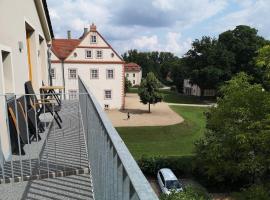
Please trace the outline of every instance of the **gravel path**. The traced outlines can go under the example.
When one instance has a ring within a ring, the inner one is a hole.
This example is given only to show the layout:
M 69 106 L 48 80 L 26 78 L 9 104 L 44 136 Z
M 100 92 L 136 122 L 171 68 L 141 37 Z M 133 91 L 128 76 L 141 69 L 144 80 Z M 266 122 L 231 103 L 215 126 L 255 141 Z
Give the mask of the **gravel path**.
M 141 126 L 164 126 L 176 124 L 183 122 L 183 118 L 176 113 L 169 107 L 167 103 L 162 102 L 155 105 L 151 105 L 151 113 L 148 113 L 148 106 L 141 103 L 138 95 L 134 94 L 128 93 L 125 99 L 126 105 L 125 103 L 126 110 L 113 110 L 105 111 L 115 127 Z M 131 119 L 127 120 L 127 115 L 128 111 L 130 114 L 130 118 Z

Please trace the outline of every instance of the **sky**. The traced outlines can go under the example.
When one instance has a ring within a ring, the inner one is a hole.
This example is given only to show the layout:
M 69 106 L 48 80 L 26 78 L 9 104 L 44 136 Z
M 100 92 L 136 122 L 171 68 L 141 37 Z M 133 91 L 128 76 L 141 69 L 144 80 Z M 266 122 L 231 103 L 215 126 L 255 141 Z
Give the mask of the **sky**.
M 238 25 L 248 25 L 258 29 L 258 34 L 270 40 L 270 0 L 47 0 L 55 38 L 67 38 L 67 30 L 71 30 L 72 34 L 72 38 L 77 38 L 82 35 L 83 29 L 92 23 L 96 23 L 97 29 L 114 48 L 118 52 L 122 54 L 128 50 L 133 49 L 137 49 L 140 51 L 169 51 L 178 56 L 182 56 L 191 48 L 191 44 L 195 39 L 199 39 L 205 35 L 217 38 L 220 33 L 227 30 L 233 29 Z

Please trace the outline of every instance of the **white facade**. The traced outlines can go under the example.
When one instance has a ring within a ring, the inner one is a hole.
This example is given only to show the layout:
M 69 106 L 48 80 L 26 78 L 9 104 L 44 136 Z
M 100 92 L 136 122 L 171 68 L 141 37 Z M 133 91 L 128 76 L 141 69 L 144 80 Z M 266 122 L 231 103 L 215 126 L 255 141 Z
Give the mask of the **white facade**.
M 201 90 L 199 86 L 195 84 L 191 84 L 189 79 L 184 79 L 183 92 L 184 94 L 194 96 L 201 96 Z M 204 92 L 203 96 L 215 96 L 216 94 L 216 90 L 212 89 L 205 89 Z
M 53 80 L 53 85 L 63 85 L 65 88 L 65 93 L 71 93 L 65 96 L 68 98 L 76 98 L 76 93 L 78 90 L 78 76 L 80 76 L 95 96 L 102 107 L 106 109 L 120 109 L 124 107 L 124 62 L 112 48 L 96 30 L 92 25 L 91 29 L 74 49 L 64 60 L 57 59 L 57 51 L 52 57 L 52 68 L 55 72 L 55 76 Z M 91 42 L 91 38 L 95 36 L 95 42 Z M 67 42 L 69 42 L 67 38 Z
M 46 84 L 48 80 L 48 70 L 47 62 L 48 64 L 47 51 L 47 43 L 51 41 L 51 34 L 45 12 L 46 12 L 42 0 L 1 0 L 0 3 L 0 78 L 0 138 L 1 142 L 0 147 L 2 149 L 5 159 L 8 160 L 11 155 L 10 149 L 9 134 L 7 130 L 6 117 L 6 102 L 3 94 L 10 93 L 14 93 L 19 96 L 25 94 L 24 83 L 27 81 L 31 80 L 34 88 L 38 92 L 43 80 Z
M 139 86 L 141 82 L 142 76 L 142 71 L 125 71 L 125 77 L 127 77 L 127 79 L 131 82 L 132 86 L 138 85 Z

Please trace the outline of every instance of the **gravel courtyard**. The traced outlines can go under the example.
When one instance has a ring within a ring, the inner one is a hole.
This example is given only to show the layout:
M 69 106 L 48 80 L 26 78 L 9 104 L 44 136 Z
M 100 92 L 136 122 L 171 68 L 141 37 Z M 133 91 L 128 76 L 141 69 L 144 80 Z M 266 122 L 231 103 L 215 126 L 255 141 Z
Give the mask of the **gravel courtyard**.
M 125 110 L 113 110 L 105 111 L 115 127 L 141 126 L 164 126 L 171 125 L 183 122 L 183 118 L 176 113 L 169 107 L 167 103 L 164 102 L 158 103 L 155 105 L 151 105 L 151 113 L 148 113 L 148 106 L 141 103 L 138 95 L 134 93 L 127 93 L 125 100 Z M 131 119 L 127 120 L 127 115 L 128 111 L 130 114 L 130 118 Z

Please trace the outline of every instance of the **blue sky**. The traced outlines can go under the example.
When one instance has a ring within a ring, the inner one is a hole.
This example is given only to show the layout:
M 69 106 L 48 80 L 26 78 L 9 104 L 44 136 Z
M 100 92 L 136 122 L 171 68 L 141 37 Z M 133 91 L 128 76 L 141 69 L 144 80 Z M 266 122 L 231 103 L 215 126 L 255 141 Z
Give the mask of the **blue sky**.
M 130 49 L 137 49 L 141 51 L 170 51 L 181 57 L 191 46 L 191 42 L 195 39 L 200 38 L 205 35 L 216 37 L 222 32 L 241 24 L 252 26 L 258 29 L 260 35 L 270 40 L 270 0 L 169 0 L 56 0 L 47 0 L 54 31 L 56 38 L 66 38 L 66 30 L 71 30 L 73 39 L 79 37 L 82 33 L 84 27 L 88 27 L 93 21 L 97 26 L 98 30 L 117 51 L 121 54 Z

